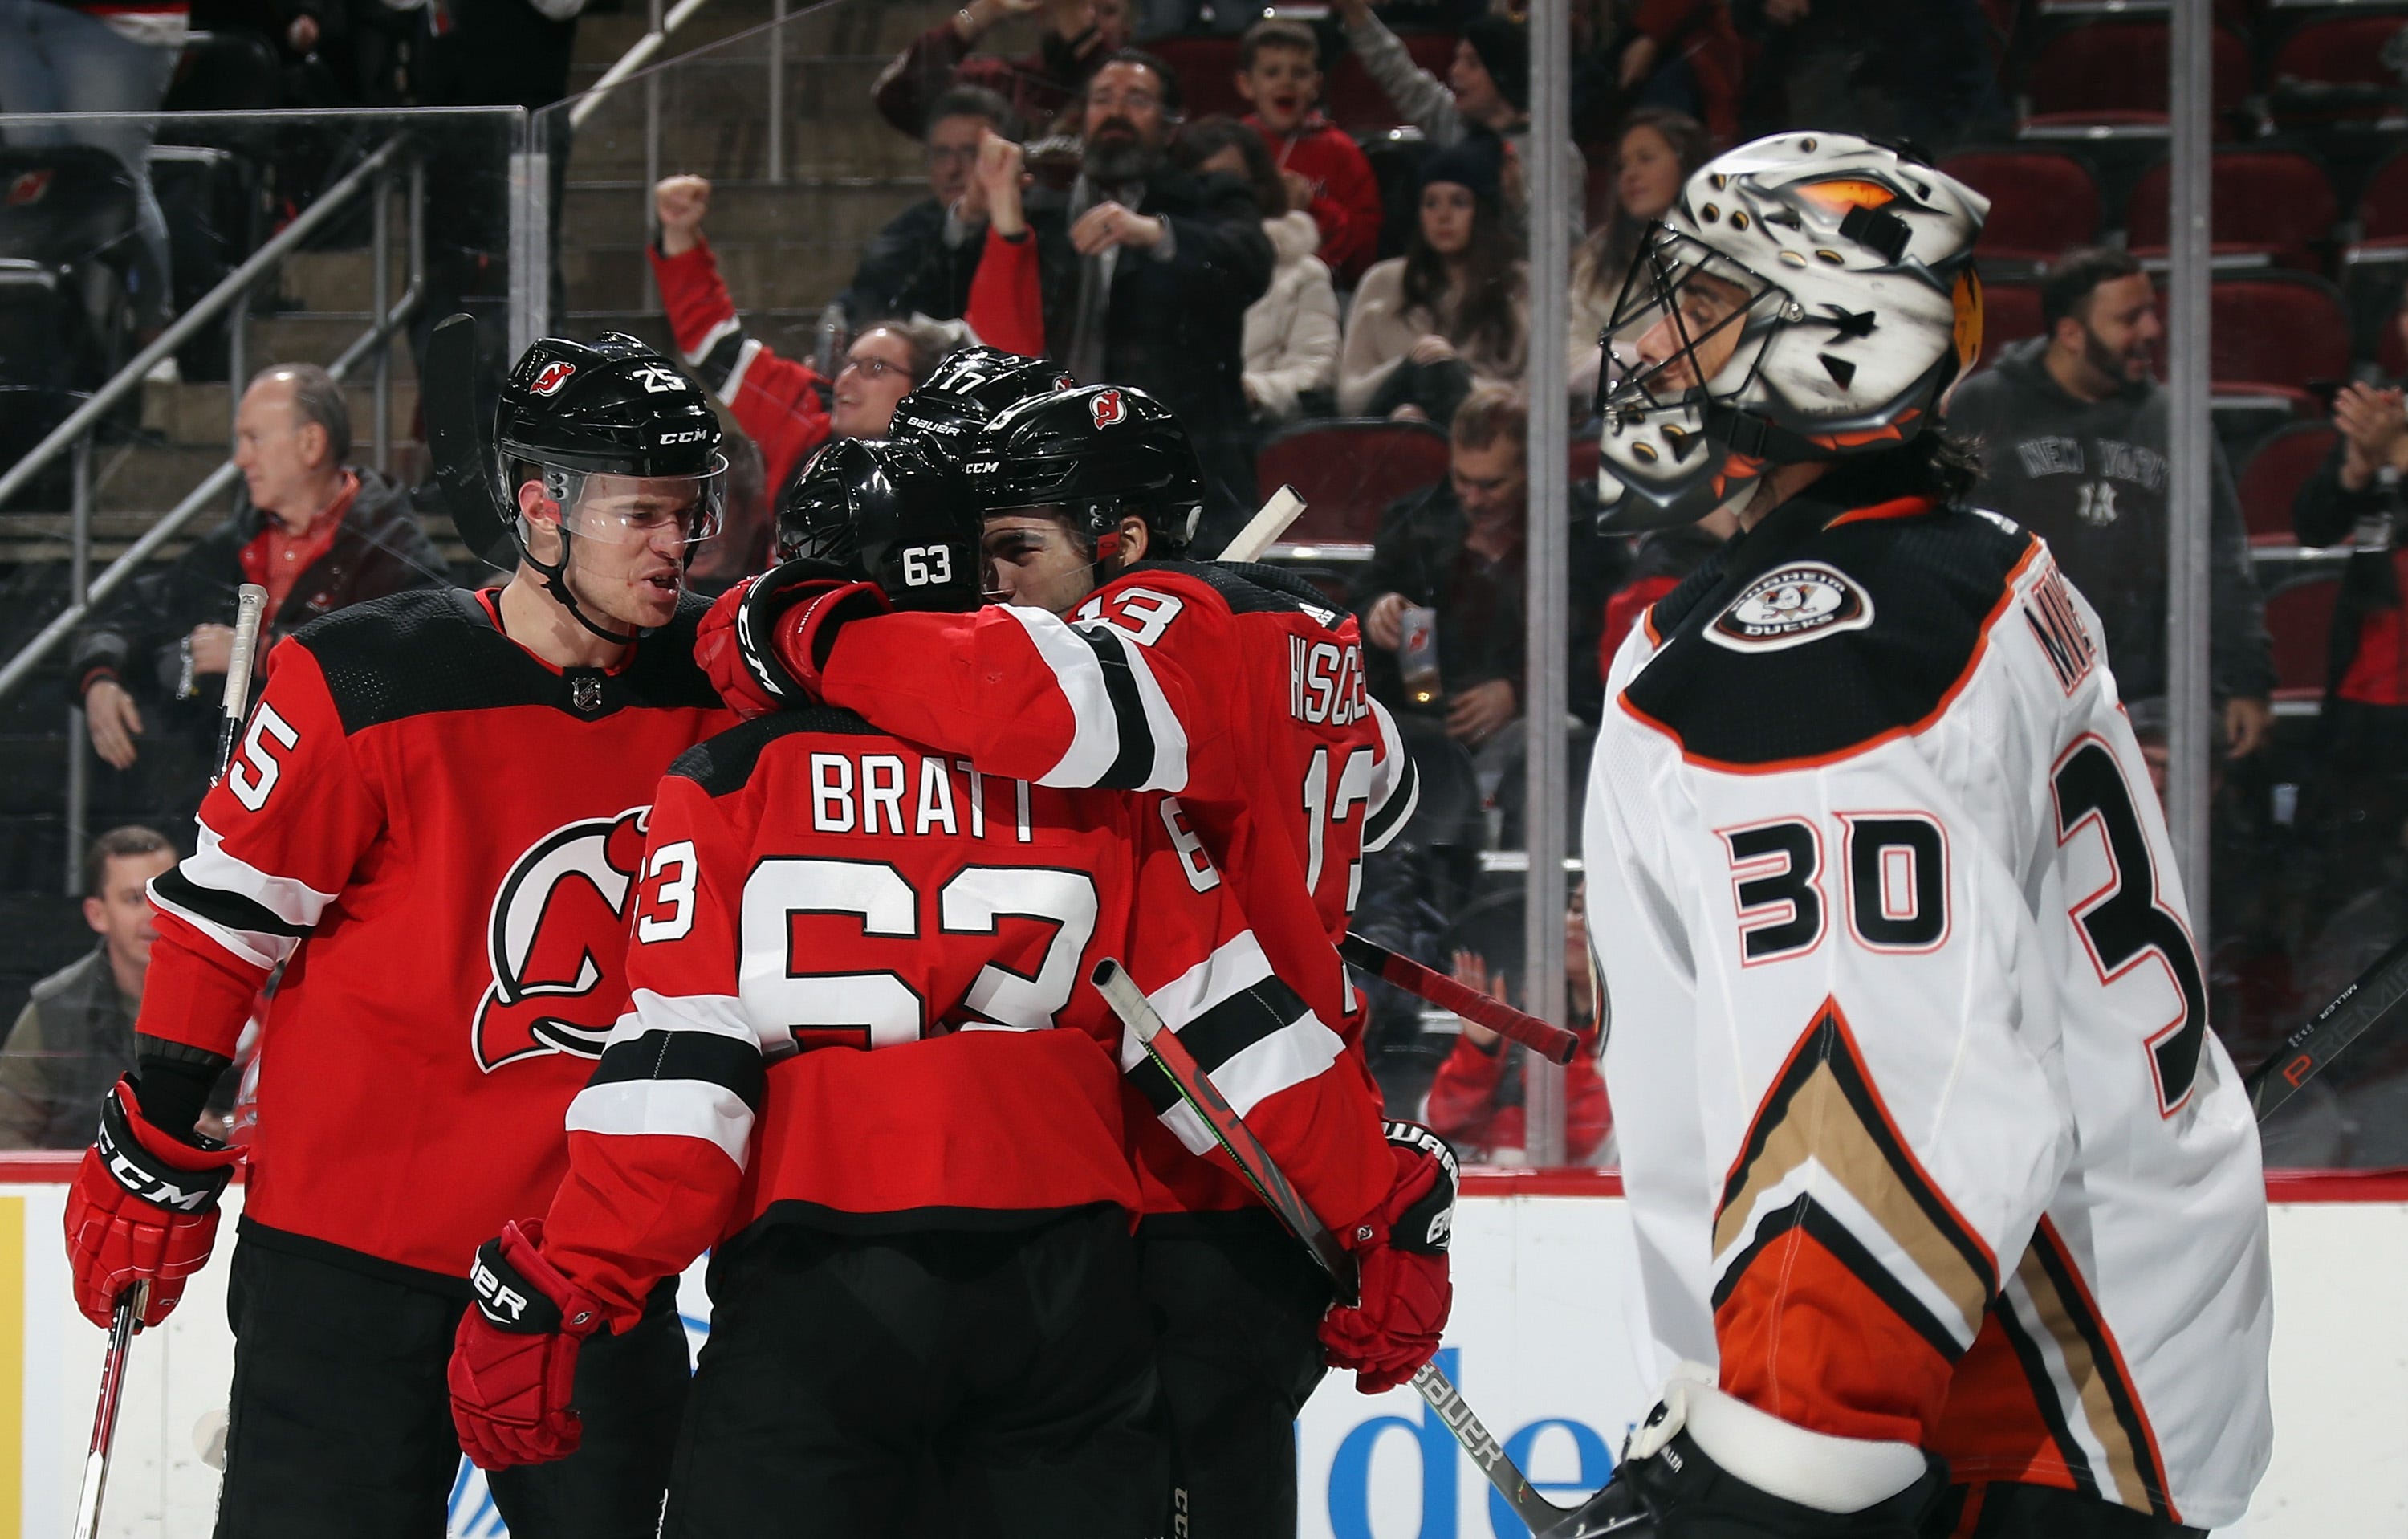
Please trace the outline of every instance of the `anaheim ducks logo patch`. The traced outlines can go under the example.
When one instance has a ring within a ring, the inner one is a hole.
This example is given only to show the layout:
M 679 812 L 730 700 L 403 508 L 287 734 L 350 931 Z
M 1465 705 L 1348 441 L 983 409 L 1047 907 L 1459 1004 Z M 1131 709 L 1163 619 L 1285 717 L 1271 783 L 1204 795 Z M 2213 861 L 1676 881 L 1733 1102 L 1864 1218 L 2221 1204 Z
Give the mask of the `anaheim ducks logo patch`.
M 1833 633 L 1867 628 L 1873 619 L 1871 599 L 1857 583 L 1832 567 L 1817 562 L 1800 562 L 1780 567 L 1758 579 L 1712 622 L 1706 632 L 1709 640 L 1736 651 L 1772 651 L 1800 645 Z

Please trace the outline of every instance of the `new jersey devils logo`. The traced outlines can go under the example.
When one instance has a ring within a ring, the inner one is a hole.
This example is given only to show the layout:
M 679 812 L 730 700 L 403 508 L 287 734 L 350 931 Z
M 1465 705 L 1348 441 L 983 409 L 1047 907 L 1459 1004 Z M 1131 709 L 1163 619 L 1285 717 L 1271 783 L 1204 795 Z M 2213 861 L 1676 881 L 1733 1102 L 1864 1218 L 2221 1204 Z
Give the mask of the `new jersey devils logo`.
M 473 1052 L 485 1072 L 531 1055 L 560 1053 L 597 1058 L 624 1001 L 619 965 L 627 911 L 642 859 L 648 808 L 637 807 L 610 818 L 581 819 L 544 835 L 518 858 L 497 889 L 489 922 L 488 949 L 494 980 L 479 1004 L 472 1029 Z
M 529 387 L 534 395 L 548 396 L 556 394 L 576 371 L 576 365 L 563 361 L 552 363 L 544 367 Z
M 1125 413 L 1122 396 L 1118 390 L 1107 390 L 1091 398 L 1091 409 L 1095 426 L 1100 429 L 1121 420 Z

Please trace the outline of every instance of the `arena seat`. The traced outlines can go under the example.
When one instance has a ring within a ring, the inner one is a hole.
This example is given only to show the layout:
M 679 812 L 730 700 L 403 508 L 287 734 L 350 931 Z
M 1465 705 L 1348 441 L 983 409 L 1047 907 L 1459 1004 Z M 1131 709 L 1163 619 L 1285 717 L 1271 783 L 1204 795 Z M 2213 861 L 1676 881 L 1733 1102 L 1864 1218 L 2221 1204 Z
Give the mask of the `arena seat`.
M 2309 388 L 2311 381 L 2338 381 L 2346 379 L 2351 357 L 2350 323 L 2339 292 L 2327 280 L 2303 274 L 2271 271 L 2240 277 L 2217 277 L 2211 288 L 2211 378 L 2218 396 L 2279 396 L 2300 416 L 2320 417 L 2324 410 L 2320 397 Z
M 2302 422 L 2284 425 L 2259 443 L 2237 476 L 2237 490 L 2249 539 L 2253 545 L 2287 545 L 2295 543 L 2291 511 L 2298 489 L 2326 459 L 2335 439 L 2334 430 L 2325 422 Z
M 2358 351 L 2362 357 L 2394 347 L 2387 321 L 2408 271 L 2408 151 L 2401 151 L 2378 163 L 2366 180 L 2356 206 L 2357 238 L 2340 253 L 2340 275 L 2356 321 Z
M 2306 271 L 2322 271 L 2321 251 L 2331 238 L 2339 203 L 2324 165 L 2316 158 L 2294 150 L 2223 149 L 2214 153 L 2211 165 L 2211 239 L 2213 263 L 2218 269 L 2278 266 Z M 2171 163 L 2160 161 L 2143 173 L 2128 201 L 2125 223 L 2128 249 L 2146 265 L 2162 267 L 2170 237 Z
M 2018 138 L 2066 138 L 2163 137 L 2166 134 L 2171 31 L 2168 22 L 2110 20 L 2066 27 L 2042 43 L 2025 75 L 2027 110 L 2018 130 Z M 2212 108 L 2220 118 L 2240 108 L 2250 92 L 2253 65 L 2247 45 L 2236 32 L 2219 24 L 2212 37 Z M 2219 137 L 2229 136 L 2229 124 L 2218 123 Z
M 1335 124 L 1356 136 L 1376 133 L 1404 123 L 1396 107 L 1364 69 L 1359 57 L 1350 52 L 1325 72 L 1322 110 Z M 1454 59 L 1457 39 L 1453 33 L 1411 33 L 1399 35 L 1416 64 L 1444 82 Z
M 1991 364 L 2007 346 L 2042 334 L 2041 301 L 2037 287 L 2028 283 L 2007 282 L 1985 282 L 1982 349 L 1976 367 Z
M 2042 147 L 1963 151 L 1942 160 L 1937 168 L 1961 180 L 1992 200 L 1975 253 L 1985 262 L 2041 266 L 2068 250 L 2094 242 L 2099 235 L 2102 201 L 2095 175 L 2086 162 L 2065 151 Z
M 2265 601 L 2265 614 L 2277 677 L 2275 699 L 2314 700 L 2322 698 L 2329 670 L 2330 638 L 2340 579 L 2336 574 L 2321 573 L 2295 579 L 2276 589 Z
M 1445 432 L 1430 424 L 1366 419 L 1300 423 L 1273 435 L 1259 451 L 1256 462 L 1259 497 L 1267 497 L 1283 484 L 1293 485 L 1309 506 L 1281 542 L 1286 545 L 1368 545 L 1376 532 L 1383 511 L 1398 498 L 1446 478 L 1450 451 Z
M 2386 42 L 2408 24 L 2408 15 L 2394 7 L 2381 13 L 2314 18 L 2290 30 L 2272 49 L 2267 69 L 2270 111 L 2276 127 L 2288 130 L 2347 125 L 2369 128 L 2400 111 L 2401 84 L 2381 57 Z
M 1183 115 L 1190 119 L 1215 114 L 1241 116 L 1251 108 L 1235 88 L 1239 39 L 1217 36 L 1168 36 L 1140 45 L 1159 58 L 1178 76 L 1184 98 Z

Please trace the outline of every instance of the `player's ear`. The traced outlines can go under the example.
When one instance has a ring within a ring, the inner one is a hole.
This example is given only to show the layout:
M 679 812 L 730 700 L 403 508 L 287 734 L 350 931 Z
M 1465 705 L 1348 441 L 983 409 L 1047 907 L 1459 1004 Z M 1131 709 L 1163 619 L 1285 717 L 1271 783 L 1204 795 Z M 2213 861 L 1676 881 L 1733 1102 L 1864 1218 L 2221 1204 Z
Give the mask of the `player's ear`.
M 1118 531 L 1120 538 L 1119 553 L 1124 566 L 1146 558 L 1151 531 L 1143 518 L 1132 515 L 1124 517 L 1120 522 Z

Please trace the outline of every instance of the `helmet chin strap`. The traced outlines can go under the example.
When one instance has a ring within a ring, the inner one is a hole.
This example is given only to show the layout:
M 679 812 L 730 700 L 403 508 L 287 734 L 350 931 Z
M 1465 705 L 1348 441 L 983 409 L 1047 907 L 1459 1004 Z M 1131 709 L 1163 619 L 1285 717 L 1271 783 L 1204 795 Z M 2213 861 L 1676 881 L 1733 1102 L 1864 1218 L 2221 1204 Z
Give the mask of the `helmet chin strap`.
M 524 541 L 521 541 L 522 557 L 542 576 L 542 587 L 584 628 L 596 637 L 615 644 L 632 645 L 652 632 L 649 627 L 638 627 L 631 634 L 611 630 L 591 618 L 578 601 L 567 578 L 573 537 L 565 521 L 557 526 L 561 546 L 560 560 L 549 565 L 537 558 Z

